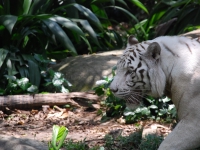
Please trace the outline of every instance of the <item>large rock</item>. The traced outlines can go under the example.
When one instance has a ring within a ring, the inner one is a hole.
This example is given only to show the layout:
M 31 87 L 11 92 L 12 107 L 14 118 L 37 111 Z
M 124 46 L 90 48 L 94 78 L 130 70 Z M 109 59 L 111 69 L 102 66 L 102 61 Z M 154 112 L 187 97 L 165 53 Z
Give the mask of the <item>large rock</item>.
M 103 78 L 103 76 L 111 76 L 112 72 L 112 67 L 116 66 L 117 61 L 122 54 L 123 50 L 114 50 L 116 51 L 112 51 L 95 54 L 89 55 L 85 55 L 73 57 L 69 57 L 63 60 L 62 61 L 62 62 L 58 64 L 53 67 L 54 70 L 62 72 L 65 76 L 67 80 L 68 80 L 73 84 L 72 91 L 89 91 L 95 86 L 95 82 Z
M 73 57 L 69 57 L 65 59 L 60 63 L 54 66 L 53 68 L 54 70 L 62 72 L 69 81 L 73 84 L 72 91 L 87 91 L 91 90 L 97 80 L 99 80 L 103 78 L 103 76 L 111 76 L 112 67 L 116 65 L 117 61 L 122 54 L 123 50 L 117 50 L 113 51 L 105 52 L 102 53 L 89 55 L 85 55 Z M 191 38 L 199 38 L 200 36 L 200 30 L 194 30 L 196 31 L 189 32 L 181 35 L 181 36 L 185 36 Z

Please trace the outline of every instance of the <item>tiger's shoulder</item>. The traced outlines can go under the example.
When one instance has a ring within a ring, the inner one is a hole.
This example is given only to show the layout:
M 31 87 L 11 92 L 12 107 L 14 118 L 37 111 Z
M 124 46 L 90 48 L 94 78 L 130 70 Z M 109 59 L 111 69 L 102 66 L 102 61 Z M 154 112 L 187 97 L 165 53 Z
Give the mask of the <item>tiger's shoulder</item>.
M 161 53 L 164 53 L 162 54 L 176 57 L 185 57 L 189 55 L 191 55 L 190 56 L 194 54 L 195 55 L 200 55 L 200 43 L 195 39 L 191 39 L 186 37 L 180 36 L 163 36 L 156 38 L 153 40 L 148 41 L 151 43 L 154 42 L 156 42 L 160 45 L 161 49 Z

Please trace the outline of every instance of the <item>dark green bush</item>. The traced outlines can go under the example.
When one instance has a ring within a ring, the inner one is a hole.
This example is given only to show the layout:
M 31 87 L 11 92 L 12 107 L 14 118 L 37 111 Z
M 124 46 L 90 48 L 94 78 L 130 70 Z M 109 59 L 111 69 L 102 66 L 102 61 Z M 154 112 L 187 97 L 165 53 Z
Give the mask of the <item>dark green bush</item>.
M 82 0 L 36 0 L 32 1 L 24 0 L 0 0 L 0 34 L 1 38 L 0 47 L 0 76 L 2 80 L 0 82 L 0 88 L 4 89 L 10 82 L 9 78 L 15 77 L 19 79 L 25 77 L 29 79 L 30 83 L 40 88 L 41 83 L 43 80 L 40 72 L 45 72 L 50 64 L 52 59 L 60 60 L 68 56 L 73 56 L 79 54 L 84 54 L 96 52 L 98 51 L 122 48 L 124 41 L 120 34 L 111 28 L 109 28 L 112 24 L 107 15 L 106 8 L 112 8 L 117 9 L 129 16 L 133 19 L 137 20 L 135 16 L 125 9 L 127 6 L 125 1 L 117 1 L 122 4 L 123 4 L 124 8 L 115 5 L 115 1 L 110 2 L 109 0 L 104 1 L 98 0 L 94 1 L 92 0 L 88 1 Z M 147 12 L 144 6 L 138 1 L 132 3 Z
M 168 1 L 163 0 L 159 1 L 152 1 L 153 4 L 154 2 L 154 6 L 150 11 L 149 16 L 143 20 L 139 23 L 135 25 L 129 30 L 129 34 L 133 34 L 136 35 L 140 42 L 141 41 L 142 41 L 155 38 L 155 37 L 165 35 L 177 35 L 200 28 L 200 17 L 199 12 L 200 2 L 197 0 L 178 0 Z M 151 3 L 144 0 L 146 4 Z M 140 29 L 144 29 L 145 33 Z

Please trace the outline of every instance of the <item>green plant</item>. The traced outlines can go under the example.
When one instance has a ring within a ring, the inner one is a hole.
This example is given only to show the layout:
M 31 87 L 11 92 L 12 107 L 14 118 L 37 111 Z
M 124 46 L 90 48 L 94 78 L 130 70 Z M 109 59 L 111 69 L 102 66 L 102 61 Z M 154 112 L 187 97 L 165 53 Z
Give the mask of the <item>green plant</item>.
M 44 0 L 28 1 L 26 0 L 22 1 L 18 0 L 14 1 L 8 0 L 2 0 L 0 3 L 0 36 L 5 38 L 1 38 L 0 49 L 0 55 L 1 53 L 0 63 L 1 71 L 0 76 L 1 78 L 6 75 L 9 76 L 15 76 L 18 78 L 27 77 L 33 85 L 39 86 L 41 81 L 41 71 L 45 71 L 50 63 L 49 58 L 61 58 L 65 57 L 70 54 L 75 56 L 77 52 L 70 38 L 73 36 L 75 40 L 73 42 L 78 42 L 82 39 L 90 46 L 84 32 L 80 28 L 76 23 L 82 22 L 83 27 L 87 28 L 86 31 L 90 32 L 94 31 L 86 20 L 77 20 L 77 22 L 74 22 L 69 19 L 65 18 L 62 11 L 65 7 L 73 6 L 80 11 L 85 12 L 84 14 L 93 21 L 95 25 L 101 28 L 101 25 L 97 17 L 89 10 L 83 6 L 75 3 L 69 4 L 63 3 L 61 5 L 59 1 L 47 0 L 49 1 Z M 96 42 L 98 45 L 98 41 L 95 32 L 92 37 Z M 0 85 L 2 86 L 8 84 L 5 80 L 1 81 L 5 83 Z M 62 16 L 57 15 L 53 12 L 59 12 Z M 61 50 L 63 54 L 59 55 Z
M 141 120 L 142 119 L 152 119 L 158 121 L 172 122 L 175 118 L 176 120 L 176 110 L 175 106 L 168 97 L 164 97 L 159 99 L 155 99 L 151 97 L 146 97 L 144 101 L 144 103 L 146 103 L 134 110 L 132 110 L 127 107 L 124 111 L 124 115 L 127 123 L 129 123 Z
M 27 78 L 16 79 L 16 77 L 13 77 L 8 79 L 9 80 L 9 84 L 7 85 L 5 89 L 0 89 L 0 95 L 3 95 L 12 94 L 12 95 L 24 93 L 29 93 L 33 94 L 38 92 L 38 90 L 37 86 L 32 85 Z
M 141 141 L 141 145 L 140 143 L 139 148 L 141 150 L 154 150 L 158 149 L 159 146 L 164 139 L 163 137 L 153 134 L 148 134 L 150 135 L 146 135 Z
M 117 32 L 113 30 L 113 26 L 118 25 L 118 26 L 122 31 L 126 33 L 127 28 L 125 28 L 119 23 L 123 22 L 123 19 L 126 18 L 127 22 L 133 24 L 138 24 L 141 31 L 145 36 L 145 31 L 143 27 L 144 26 L 140 26 L 140 23 L 136 16 L 134 12 L 132 12 L 133 9 L 138 8 L 143 12 L 147 14 L 149 14 L 148 10 L 142 2 L 138 0 L 111 0 L 113 1 L 107 0 L 82 0 L 78 1 L 78 2 L 90 9 L 94 12 L 101 22 L 102 26 L 106 29 L 107 29 L 105 33 L 101 34 L 103 33 L 98 34 L 101 40 L 99 40 L 101 45 L 104 50 L 109 48 L 111 49 L 119 47 L 123 46 L 126 42 L 127 34 L 123 35 L 122 32 Z
M 29 79 L 31 84 L 41 87 L 41 72 L 47 71 L 47 67 L 51 64 L 51 59 L 59 60 L 68 56 L 95 52 L 99 50 L 106 50 L 120 48 L 124 45 L 123 37 L 113 29 L 108 29 L 112 24 L 107 14 L 106 8 L 112 8 L 119 10 L 136 21 L 138 23 L 137 18 L 124 8 L 129 8 L 125 1 L 116 0 L 117 3 L 108 0 L 104 1 L 98 0 L 93 1 L 77 0 L 78 1 L 73 0 L 69 1 L 65 0 L 36 0 L 32 1 L 28 0 L 0 0 L 0 36 L 2 37 L 0 45 L 0 78 L 1 76 L 0 88 L 4 89 L 9 82 L 3 77 L 6 75 L 12 77 L 21 78 L 25 77 Z M 146 12 L 148 12 L 144 5 L 138 1 L 130 1 L 134 4 Z M 124 7 L 116 6 L 119 2 Z
M 160 136 L 153 134 L 146 135 L 145 137 L 142 137 L 142 131 L 141 129 L 137 129 L 139 130 L 133 133 L 128 136 L 120 136 L 116 138 L 111 137 L 113 136 L 107 135 L 105 137 L 105 143 L 104 145 L 105 149 L 110 150 L 117 150 L 121 149 L 132 150 L 154 150 L 158 149 L 159 145 L 160 145 L 164 138 Z
M 60 72 L 56 72 L 51 69 L 48 69 L 50 70 L 44 71 L 42 72 L 42 76 L 45 83 L 43 84 L 43 88 L 40 88 L 41 90 L 46 91 L 56 92 L 69 93 L 69 90 L 65 87 L 69 87 L 73 85 L 66 79 L 65 79 L 64 75 Z
M 142 41 L 154 38 L 158 36 L 167 35 L 177 35 L 183 33 L 200 28 L 200 20 L 199 15 L 200 11 L 199 10 L 200 2 L 197 0 L 178 0 L 168 1 L 162 0 L 160 1 L 154 1 L 154 6 L 150 13 L 149 17 L 143 20 L 138 24 L 137 24 L 127 32 L 131 33 L 129 34 L 135 34 L 139 40 L 140 41 Z M 145 33 L 141 31 L 141 27 L 140 26 L 144 27 Z
M 113 77 L 109 78 L 110 77 L 104 77 L 103 80 L 100 80 L 96 82 L 96 87 L 93 88 L 93 89 L 97 95 L 105 95 L 106 97 L 105 104 L 107 108 L 106 114 L 110 117 L 122 115 L 123 113 L 124 108 L 125 110 L 125 101 L 114 96 L 112 92 L 110 91 L 109 86 L 111 82 L 112 81 L 115 74 L 114 70 L 116 69 L 114 68 L 113 67 L 112 73 Z
M 60 150 L 60 149 L 63 145 L 65 139 L 68 133 L 68 129 L 66 127 L 62 126 L 60 127 L 56 125 L 54 125 L 53 128 L 53 133 L 51 142 L 49 142 L 49 150 Z
M 110 135 L 106 135 L 104 138 L 105 143 L 104 145 L 105 149 L 110 150 L 114 150 L 123 149 L 125 148 L 127 150 L 134 150 L 138 149 L 139 146 L 141 142 L 142 138 L 142 130 L 139 130 L 133 133 L 128 136 L 124 136 L 126 137 L 119 135 L 118 137 L 114 137 Z
M 63 147 L 67 149 L 68 150 L 101 150 L 102 148 L 98 146 L 92 147 L 94 148 L 89 148 L 85 141 L 81 141 L 75 142 L 72 140 L 67 140 L 63 145 Z

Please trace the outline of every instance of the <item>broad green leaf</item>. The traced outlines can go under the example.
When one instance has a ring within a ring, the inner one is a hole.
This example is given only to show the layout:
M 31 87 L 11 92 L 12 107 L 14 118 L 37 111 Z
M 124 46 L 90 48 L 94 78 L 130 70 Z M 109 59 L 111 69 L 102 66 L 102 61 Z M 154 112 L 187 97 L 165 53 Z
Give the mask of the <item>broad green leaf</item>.
M 50 63 L 51 61 L 47 59 L 44 58 L 44 55 L 38 54 L 34 54 L 34 58 L 38 61 L 44 63 Z
M 28 89 L 27 87 L 27 91 L 33 93 L 37 93 L 38 91 L 38 87 L 34 85 L 31 85 Z
M 22 90 L 26 91 L 29 86 L 30 82 L 29 84 L 29 79 L 27 78 L 20 78 L 22 79 L 18 79 L 16 80 L 18 85 Z
M 8 73 L 9 76 L 12 75 L 12 63 L 10 59 L 11 58 L 7 59 L 7 63 L 6 61 Z
M 67 27 L 65 28 L 69 29 L 69 31 L 73 32 L 74 35 L 77 35 L 75 37 L 77 41 L 80 41 L 80 36 L 84 37 L 85 36 L 83 32 L 77 25 L 78 24 L 76 24 L 70 20 L 66 18 L 58 16 L 54 16 L 50 18 L 49 19 L 51 20 L 58 23 L 64 27 Z
M 34 85 L 39 86 L 41 78 L 41 76 L 38 64 L 35 59 L 34 56 L 30 55 L 27 55 L 23 54 L 22 56 L 24 60 L 25 60 L 29 63 L 27 63 L 28 67 L 28 77 L 30 81 L 30 83 Z
M 44 0 L 44 3 L 43 3 L 39 12 L 41 14 L 46 14 L 48 11 L 48 13 L 51 12 L 52 8 L 51 10 L 52 6 L 54 8 L 56 8 L 54 4 L 56 1 L 54 0 Z M 51 14 L 52 14 L 53 13 L 51 13 Z
M 192 11 L 188 11 L 189 9 L 188 7 L 188 9 L 182 12 L 182 14 L 178 20 L 177 20 L 175 28 L 173 28 L 174 33 L 179 34 L 183 33 L 183 32 L 185 28 L 186 27 L 191 26 L 191 24 L 195 25 L 196 23 L 197 25 L 200 24 L 200 18 L 199 14 L 200 14 L 198 7 L 196 10 L 191 8 Z M 192 20 L 190 19 L 193 18 Z M 183 17 L 184 16 L 186 17 Z
M 149 13 L 146 7 L 138 0 L 130 0 L 131 2 L 140 8 L 148 14 Z
M 22 77 L 29 77 L 29 73 L 28 68 L 26 65 L 20 66 L 22 65 L 16 65 L 17 68 L 19 72 Z
M 113 108 L 116 110 L 117 110 L 122 107 L 121 105 L 117 105 Z
M 59 131 L 57 137 L 57 141 L 60 141 L 62 138 L 63 134 L 66 134 L 64 133 L 69 131 L 68 130 L 66 127 L 62 126 L 60 128 L 59 126 Z
M 132 19 L 136 21 L 140 27 L 142 32 L 143 32 L 143 33 L 146 38 L 146 33 L 144 29 L 140 24 L 137 18 L 131 13 L 125 9 L 121 7 L 115 6 L 107 6 L 109 7 L 113 7 L 113 8 L 121 10 L 123 12 L 132 18 Z
M 11 83 L 13 82 L 9 83 L 9 87 L 14 88 L 12 89 L 17 88 L 17 84 L 15 83 Z
M 155 109 L 157 109 L 159 108 L 155 105 L 152 105 L 147 108 Z
M 174 3 L 170 4 L 173 6 L 171 7 L 177 7 L 182 5 L 185 6 L 183 5 L 187 6 L 187 4 L 188 4 L 193 0 L 182 0 L 178 1 Z
M 31 6 L 32 0 L 24 0 L 23 7 L 23 15 L 29 14 L 28 13 Z
M 91 6 L 92 11 L 94 12 L 97 17 L 103 19 L 101 23 L 104 28 L 108 28 L 106 27 L 111 26 L 111 23 L 109 19 L 105 10 L 106 9 L 103 9 L 93 4 Z
M 172 8 L 174 9 L 168 9 L 170 10 L 166 11 L 162 18 L 162 23 L 166 22 L 173 18 L 177 16 L 180 11 L 177 10 L 177 8 Z
M 135 112 L 134 112 L 128 111 L 130 112 L 124 112 L 124 116 L 135 115 Z
M 176 3 L 176 1 L 171 1 L 161 0 L 161 2 L 167 5 L 171 5 L 170 6 Z
M 30 15 L 34 15 L 34 14 L 38 13 L 38 12 L 41 8 L 47 1 L 45 0 L 34 0 L 32 4 L 31 5 L 29 12 Z
M 65 81 L 63 76 L 62 73 L 58 72 L 55 72 L 54 74 L 54 78 L 52 80 L 53 85 L 57 87 L 61 87 L 64 82 Z
M 4 63 L 9 51 L 5 49 L 1 48 L 0 49 L 0 69 L 2 67 L 3 63 Z
M 8 76 L 12 76 L 16 74 L 17 74 L 17 72 L 15 68 L 14 63 L 10 60 L 12 59 L 8 58 L 6 63 L 8 74 Z M 10 78 L 9 81 L 10 82 L 11 82 Z
M 87 38 L 81 36 L 81 37 L 85 42 L 88 46 L 88 50 L 92 53 L 93 51 L 91 46 Z
M 63 126 L 59 127 L 58 125 L 54 125 L 53 128 L 53 133 L 51 143 L 52 147 L 53 145 L 54 150 L 59 150 L 63 143 L 68 133 L 68 129 L 67 128 Z M 58 146 L 57 147 L 57 142 L 59 142 Z
M 71 18 L 79 18 L 79 11 L 73 6 L 69 6 L 68 8 L 67 6 L 66 12 L 68 17 Z M 76 3 L 76 0 L 67 0 L 63 1 L 63 4 L 61 5 L 68 5 L 74 3 Z
M 176 105 L 172 104 L 168 106 L 168 109 L 169 111 L 175 108 L 175 106 Z
M 156 4 L 152 11 L 149 17 L 150 18 L 152 18 L 153 15 L 163 11 L 167 11 L 169 8 L 169 6 L 161 2 L 158 2 L 157 6 Z
M 51 145 L 53 146 L 54 150 L 58 149 L 56 148 L 57 146 L 56 147 L 57 139 L 60 127 L 58 125 L 54 125 L 53 128 L 53 132 L 52 136 Z
M 93 24 L 97 26 L 100 30 L 104 30 L 103 29 L 101 25 L 101 21 L 100 23 L 99 19 L 95 16 L 96 15 L 92 13 L 91 10 L 90 10 L 87 8 L 81 5 L 77 4 L 73 4 L 73 6 L 77 8 L 82 14 L 83 12 L 83 16 L 84 14 L 87 18 L 87 19 L 91 20 Z
M 161 18 L 162 17 L 163 17 L 166 11 L 167 10 L 162 10 L 164 11 L 160 11 L 160 12 L 153 15 L 152 18 L 151 17 L 148 21 L 148 27 L 147 32 L 149 32 L 151 28 L 155 27 L 157 24 L 156 24 Z
M 63 77 L 64 78 L 64 82 L 67 83 L 67 86 L 72 86 L 72 85 L 68 80 Z
M 97 36 L 95 32 L 91 26 L 90 25 L 88 21 L 87 20 L 77 19 L 73 19 L 73 21 L 79 22 L 82 26 L 87 32 L 91 37 L 91 38 L 94 42 L 96 44 L 100 47 L 100 45 L 98 41 Z
M 150 114 L 150 110 L 148 108 L 144 107 L 145 108 L 141 108 L 141 113 L 144 115 L 149 115 Z
M 101 146 L 99 150 L 105 150 L 105 148 Z
M 171 99 L 167 97 L 161 99 L 158 101 L 162 101 L 164 103 L 169 102 Z
M 14 81 L 16 81 L 17 77 L 16 79 L 16 76 L 3 75 L 8 79 Z
M 2 15 L 4 16 L 0 16 L 0 24 L 3 24 L 9 32 L 11 35 L 14 25 L 15 25 L 17 21 L 17 17 L 12 15 Z
M 29 38 L 30 37 L 26 36 L 25 35 L 24 40 L 22 47 L 25 48 L 29 40 Z
M 128 107 L 126 107 L 124 111 L 124 115 L 127 116 L 131 115 L 135 115 L 135 110 L 132 109 Z
M 128 8 L 128 7 L 127 3 L 123 0 L 115 0 L 122 4 Z
M 69 93 L 69 90 L 67 89 L 62 85 L 61 88 L 61 92 L 64 93 Z
M 166 109 L 160 109 L 159 113 L 157 114 L 161 116 L 167 113 L 168 110 Z
M 42 21 L 45 23 L 45 24 L 50 30 L 54 35 L 56 38 L 63 46 L 71 51 L 73 55 L 77 55 L 76 49 L 75 48 L 71 41 L 67 35 L 59 25 L 55 22 L 48 19 Z
M 98 27 L 99 30 L 103 31 L 103 29 L 101 25 L 101 23 L 97 17 L 96 17 L 94 13 L 92 13 L 92 11 L 85 7 L 81 5 L 76 3 L 71 3 L 73 4 L 69 4 L 67 5 L 61 6 L 57 8 L 52 11 L 53 14 L 57 12 L 58 10 L 66 8 L 73 6 L 77 9 L 89 20 L 97 27 Z
M 38 65 L 40 64 L 38 64 L 32 60 L 28 60 L 29 72 L 29 76 L 30 82 L 34 85 L 39 86 L 40 84 L 41 77 Z

